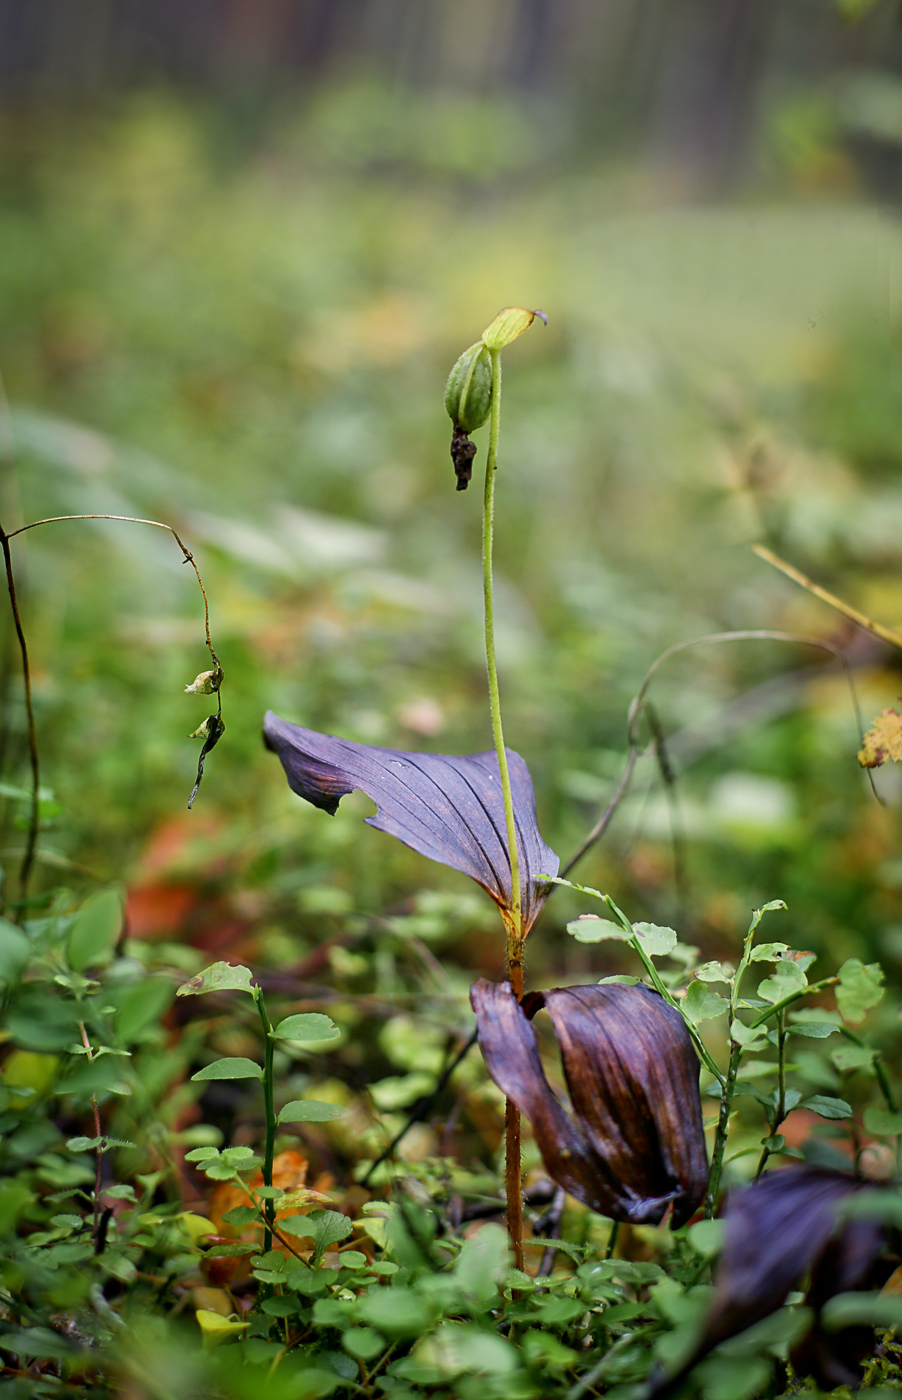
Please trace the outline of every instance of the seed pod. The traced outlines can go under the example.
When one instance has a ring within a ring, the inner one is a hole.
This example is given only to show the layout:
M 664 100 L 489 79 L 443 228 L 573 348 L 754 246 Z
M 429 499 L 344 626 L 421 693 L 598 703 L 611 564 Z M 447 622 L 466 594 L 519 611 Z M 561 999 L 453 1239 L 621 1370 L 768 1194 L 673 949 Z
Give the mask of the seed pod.
M 483 426 L 490 414 L 492 394 L 492 375 L 490 354 L 481 340 L 467 349 L 458 359 L 452 369 L 446 385 L 444 402 L 447 411 L 453 422 L 465 435 Z

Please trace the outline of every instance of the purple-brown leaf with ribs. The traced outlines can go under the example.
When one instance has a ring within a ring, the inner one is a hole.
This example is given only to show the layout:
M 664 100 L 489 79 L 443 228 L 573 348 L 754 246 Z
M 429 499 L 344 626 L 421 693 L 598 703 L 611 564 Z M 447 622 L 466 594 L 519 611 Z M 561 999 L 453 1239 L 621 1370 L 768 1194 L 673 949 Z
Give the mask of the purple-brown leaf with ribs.
M 843 1206 L 859 1192 L 887 1189 L 848 1173 L 808 1166 L 780 1168 L 732 1194 L 727 1202 L 723 1251 L 716 1271 L 713 1303 L 697 1345 L 673 1375 L 658 1374 L 650 1386 L 649 1397 L 660 1400 L 678 1391 L 687 1375 L 713 1348 L 753 1326 L 783 1306 L 789 1294 L 811 1277 L 804 1302 L 813 1312 L 811 1329 L 794 1345 L 790 1357 L 797 1374 L 810 1374 L 825 1391 L 844 1385 L 856 1388 L 862 1384 L 862 1364 L 873 1352 L 876 1341 L 873 1326 L 855 1325 L 831 1331 L 822 1324 L 821 1311 L 831 1298 L 842 1293 L 879 1290 L 899 1260 L 886 1252 L 893 1232 L 877 1218 L 842 1219 Z
M 294 725 L 268 711 L 264 724 L 264 743 L 279 756 L 293 792 L 333 815 L 342 797 L 358 788 L 375 802 L 379 811 L 367 819 L 369 825 L 392 835 L 421 854 L 470 876 L 492 896 L 504 916 L 510 913 L 512 884 L 502 792 L 496 752 L 457 756 L 407 752 L 361 744 Z M 523 933 L 531 927 L 551 888 L 537 877 L 556 874 L 560 863 L 539 834 L 532 782 L 526 764 L 518 754 L 507 749 L 521 874 Z
M 608 1218 L 633 1223 L 659 1223 L 671 1202 L 675 1227 L 690 1219 L 703 1197 L 708 1173 L 699 1091 L 699 1063 L 681 1015 L 643 983 L 560 988 L 528 995 L 521 1005 L 507 982 L 495 984 L 481 978 L 471 989 L 471 1002 L 476 1013 L 480 1043 L 491 1077 L 529 1120 L 549 1175 L 569 1193 Z M 531 1017 L 543 1007 L 549 1011 L 558 1040 L 573 1113 L 567 1114 L 552 1090 L 544 1072 Z

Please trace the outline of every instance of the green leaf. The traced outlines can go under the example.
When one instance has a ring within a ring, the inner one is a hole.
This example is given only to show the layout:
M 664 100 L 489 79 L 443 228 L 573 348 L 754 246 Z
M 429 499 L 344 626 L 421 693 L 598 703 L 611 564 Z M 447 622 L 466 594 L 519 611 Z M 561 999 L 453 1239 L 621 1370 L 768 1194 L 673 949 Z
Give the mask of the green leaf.
M 690 984 L 682 1003 L 682 1009 L 689 1020 L 696 1024 L 703 1020 L 715 1018 L 729 1010 L 729 1000 L 708 990 L 704 983 L 694 980 Z
M 341 1115 L 343 1111 L 341 1107 L 323 1102 L 310 1100 L 297 1100 L 286 1104 L 278 1114 L 278 1123 L 307 1122 L 323 1122 L 333 1120 Z
M 328 1210 L 317 1210 L 306 1216 L 291 1216 L 280 1222 L 280 1229 L 286 1233 L 301 1237 L 307 1237 L 313 1240 L 317 1256 L 321 1255 L 330 1244 L 336 1243 L 350 1235 L 353 1229 L 353 1222 L 345 1215 L 339 1212 Z
M 599 979 L 598 985 L 637 985 L 640 980 L 638 977 L 622 974 L 617 974 Z
M 260 1215 L 259 1211 L 250 1205 L 233 1207 L 223 1215 L 221 1219 L 233 1226 L 242 1227 L 258 1220 Z
M 884 994 L 883 986 L 884 972 L 878 963 L 864 965 L 859 958 L 849 958 L 839 970 L 839 984 L 836 989 L 836 1002 L 843 1019 L 852 1024 L 861 1023 L 868 1011 L 880 1002 Z
M 863 1324 L 869 1327 L 894 1328 L 902 1325 L 902 1297 L 884 1292 L 850 1292 L 837 1295 L 828 1300 L 823 1309 L 823 1324 L 830 1330 Z
M 766 1031 L 762 1028 L 752 1029 L 736 1018 L 731 1023 L 730 1031 L 731 1039 L 744 1048 L 748 1049 L 763 1044 L 766 1039 Z
M 264 1300 L 261 1305 L 263 1311 L 271 1316 L 280 1317 L 287 1317 L 299 1311 L 303 1306 L 302 1301 L 298 1298 L 287 1296 L 271 1297 Z
M 706 983 L 723 983 L 730 984 L 732 980 L 732 974 L 726 971 L 721 963 L 714 961 L 710 961 L 696 968 L 695 975 L 697 979 Z
M 238 1175 L 238 1169 L 235 1165 L 218 1158 L 201 1164 L 199 1168 L 209 1179 L 219 1181 L 233 1180 Z
M 877 1136 L 902 1135 L 902 1112 L 892 1112 L 882 1106 L 870 1105 L 864 1110 L 864 1124 L 866 1131 Z
M 749 928 L 749 937 L 755 932 L 765 913 L 788 909 L 784 900 L 775 899 L 754 911 Z
M 789 950 L 787 944 L 778 942 L 771 942 L 758 945 L 753 947 L 749 956 L 749 961 L 777 961 L 781 955 Z
M 72 1214 L 59 1214 L 51 1217 L 51 1224 L 58 1229 L 81 1229 L 85 1222 L 80 1216 Z
M 185 1154 L 185 1160 L 194 1163 L 198 1163 L 214 1159 L 218 1159 L 220 1155 L 219 1149 L 212 1146 L 201 1146 L 191 1150 Z
M 6 919 L 0 918 L 0 980 L 9 983 L 17 982 L 21 972 L 32 951 L 31 941 L 25 933 Z
M 117 1028 L 123 1039 L 130 1043 L 143 1038 L 147 1033 L 156 1031 L 163 1015 L 170 1005 L 173 997 L 172 982 L 166 977 L 143 977 L 140 981 L 129 987 L 115 997 L 118 1004 Z
M 870 1047 L 851 1044 L 843 1044 L 830 1052 L 830 1058 L 837 1069 L 843 1072 L 867 1068 L 872 1064 L 875 1052 Z
M 245 1145 L 238 1145 L 223 1149 L 221 1155 L 223 1159 L 238 1167 L 242 1170 L 246 1170 L 251 1163 L 260 1163 L 253 1149 Z
M 809 1038 L 820 1039 L 826 1038 L 837 1031 L 837 1027 L 831 1023 L 817 1020 L 801 1020 L 790 1024 L 787 1028 L 788 1033 L 798 1035 Z
M 353 1327 L 344 1332 L 342 1339 L 342 1345 L 349 1354 L 359 1360 L 365 1361 L 373 1359 L 385 1348 L 386 1343 L 382 1334 L 370 1327 Z
M 61 1334 L 48 1328 L 34 1326 L 20 1329 L 6 1328 L 0 1336 L 0 1345 L 4 1350 L 14 1352 L 22 1356 L 36 1358 L 69 1359 L 79 1354 Z
M 509 1239 L 506 1230 L 498 1224 L 487 1224 L 465 1240 L 453 1268 L 454 1277 L 463 1295 L 482 1312 L 497 1294 L 508 1268 Z
M 370 1324 L 392 1338 L 403 1336 L 415 1336 L 426 1331 L 434 1321 L 434 1314 L 427 1299 L 412 1289 L 400 1284 L 393 1287 L 374 1289 L 359 1300 L 358 1313 L 363 1322 Z
M 672 928 L 641 922 L 633 925 L 634 931 L 638 937 L 645 952 L 650 956 L 665 956 L 672 952 L 678 941 L 676 932 Z
M 84 972 L 87 968 L 105 963 L 111 958 L 123 924 L 123 904 L 119 890 L 106 889 L 90 897 L 77 915 L 69 937 L 68 950 L 69 963 L 76 972 Z
M 318 1013 L 304 1013 L 286 1017 L 271 1031 L 274 1038 L 312 1043 L 332 1040 L 340 1036 L 340 1030 L 328 1016 Z
M 851 1106 L 841 1099 L 829 1096 L 815 1095 L 801 1101 L 798 1106 L 811 1110 L 823 1118 L 830 1120 L 840 1120 L 850 1117 L 852 1113 Z
M 263 1069 L 252 1060 L 242 1057 L 226 1057 L 213 1062 L 191 1076 L 192 1081 L 242 1079 L 249 1078 L 263 1080 Z
M 628 941 L 630 935 L 617 924 L 609 920 L 603 919 L 596 915 L 586 914 L 567 924 L 567 931 L 578 941 L 585 943 L 595 943 L 607 940 Z
M 225 961 L 219 961 L 207 967 L 177 989 L 177 996 L 197 995 L 228 990 L 244 991 L 255 997 L 257 990 L 253 984 L 251 971 L 243 965 L 233 965 Z
M 695 1252 L 705 1257 L 710 1258 L 716 1255 L 722 1248 L 725 1230 L 724 1221 L 719 1219 L 698 1221 L 687 1230 L 687 1239 Z
M 794 961 L 780 961 L 777 965 L 777 971 L 771 976 L 763 980 L 757 988 L 757 995 L 773 1005 L 804 989 L 809 984 L 804 972 Z
M 103 1193 L 104 1195 L 114 1199 L 123 1200 L 135 1205 L 136 1199 L 134 1189 L 130 1184 L 124 1183 L 104 1188 Z

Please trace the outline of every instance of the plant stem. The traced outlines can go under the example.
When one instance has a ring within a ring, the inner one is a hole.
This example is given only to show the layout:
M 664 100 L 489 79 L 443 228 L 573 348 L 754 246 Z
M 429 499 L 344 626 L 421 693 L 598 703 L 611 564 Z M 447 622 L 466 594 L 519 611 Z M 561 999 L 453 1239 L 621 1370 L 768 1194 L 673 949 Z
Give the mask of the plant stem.
M 96 1242 L 98 1236 L 102 1179 L 102 1146 L 99 1142 L 96 1151 L 96 1161 L 95 1184 L 93 1206 L 93 1235 Z M 90 1041 L 83 1020 L 79 1020 L 78 1024 L 83 1044 L 89 1064 L 94 1058 Z M 92 1094 L 91 1099 L 94 1120 L 95 1136 L 101 1139 L 102 1133 L 97 1099 L 96 1094 Z
M 772 1015 L 783 1013 L 785 1009 L 805 996 L 818 993 L 828 987 L 836 984 L 839 980 L 838 976 L 833 975 L 822 979 L 799 990 L 789 995 L 760 1013 L 749 1025 L 749 1029 L 755 1029 L 764 1024 Z
M 29 881 L 35 853 L 39 826 L 39 799 L 40 791 L 38 746 L 32 696 L 30 664 L 26 640 L 18 607 L 17 596 L 8 536 L 0 524 L 0 542 L 4 558 L 8 593 L 21 656 L 22 665 L 32 783 L 30 815 L 24 855 L 19 874 L 19 888 L 23 916 Z
M 483 519 L 483 574 L 485 642 L 490 709 L 502 791 L 511 877 L 511 906 L 506 918 L 508 978 L 519 1001 L 523 994 L 522 950 L 523 946 L 522 901 L 517 833 L 502 723 L 494 637 L 493 540 L 494 526 L 494 488 L 500 427 L 501 377 L 500 351 L 490 351 L 492 382 L 490 432 L 486 466 Z M 507 1203 L 507 1222 L 517 1269 L 524 1268 L 522 1241 L 521 1140 L 520 1114 L 514 1103 L 508 1097 L 505 1107 L 505 1172 Z
M 497 452 L 500 430 L 501 370 L 500 351 L 491 351 L 492 385 L 490 432 L 486 469 L 483 523 L 483 572 L 485 640 L 489 695 L 493 734 L 498 760 L 504 807 L 511 876 L 511 914 L 516 938 L 522 938 L 521 891 L 518 848 L 509 773 L 503 734 L 494 639 L 493 541 L 494 523 L 494 484 L 497 465 Z
M 264 1035 L 264 1070 L 263 1081 L 265 1124 L 265 1138 L 264 1161 L 262 1172 L 265 1187 L 272 1188 L 272 1180 L 275 1138 L 277 1123 L 274 1107 L 274 1073 L 273 1069 L 274 1043 L 271 1024 L 266 1011 L 262 994 L 257 990 L 254 995 Z M 267 1199 L 264 1204 L 265 1227 L 264 1236 L 264 1253 L 271 1249 L 275 1212 L 273 1199 Z
M 785 1046 L 787 1035 L 785 1028 L 785 1011 L 779 1011 L 777 1017 L 778 1053 L 778 1089 L 777 1102 L 771 1122 L 771 1137 L 776 1135 L 786 1115 L 785 1103 L 786 1095 L 785 1072 Z M 755 1179 L 760 1177 L 771 1154 L 771 1149 L 765 1142 L 755 1175 Z
M 731 1053 L 726 1079 L 723 1084 L 719 1114 L 712 1154 L 712 1159 L 704 1205 L 704 1214 L 706 1219 L 712 1218 L 716 1209 L 729 1119 L 742 1049 L 737 1042 L 731 1040 Z
M 730 987 L 729 1012 L 731 1033 L 730 1057 L 726 1079 L 721 1081 L 722 1087 L 721 1105 L 712 1150 L 712 1160 L 704 1206 L 705 1218 L 712 1218 L 716 1209 L 730 1114 L 737 1076 L 744 1048 L 732 1035 L 732 1027 L 737 1018 L 742 979 L 750 961 L 754 936 L 765 910 L 756 910 L 744 941 L 742 955 Z

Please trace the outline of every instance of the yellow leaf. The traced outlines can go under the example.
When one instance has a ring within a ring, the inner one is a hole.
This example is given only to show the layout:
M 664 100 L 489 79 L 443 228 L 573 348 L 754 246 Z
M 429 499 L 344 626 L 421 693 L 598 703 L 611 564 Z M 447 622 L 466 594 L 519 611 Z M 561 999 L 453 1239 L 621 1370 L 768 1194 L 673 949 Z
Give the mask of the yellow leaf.
M 205 1348 L 215 1346 L 228 1337 L 235 1335 L 245 1330 L 249 1325 L 247 1321 L 239 1321 L 233 1313 L 230 1318 L 222 1317 L 219 1313 L 204 1309 L 198 1309 L 195 1316 L 203 1334 L 203 1344 Z
M 889 707 L 878 715 L 865 735 L 862 748 L 857 755 L 861 767 L 870 768 L 880 767 L 888 758 L 894 761 L 902 761 L 902 714 Z
M 503 308 L 483 332 L 482 341 L 490 351 L 499 351 L 509 344 L 529 328 L 537 316 L 547 325 L 547 319 L 544 313 L 538 310 L 534 311 L 516 307 Z

